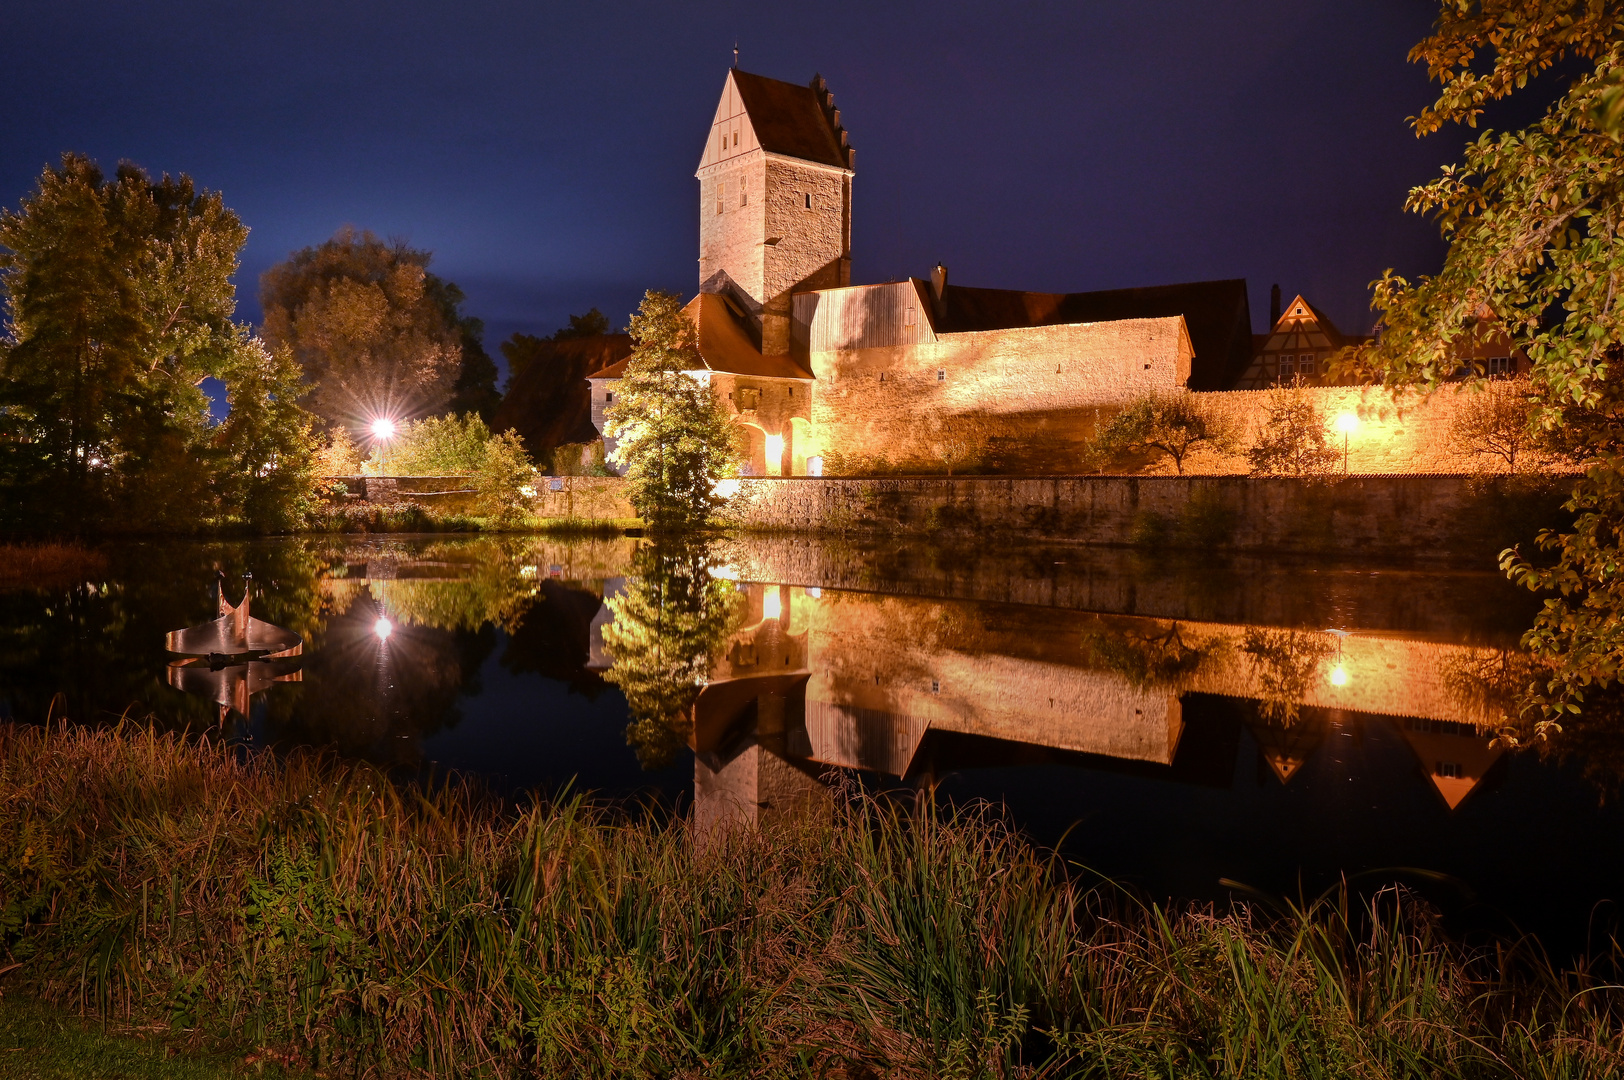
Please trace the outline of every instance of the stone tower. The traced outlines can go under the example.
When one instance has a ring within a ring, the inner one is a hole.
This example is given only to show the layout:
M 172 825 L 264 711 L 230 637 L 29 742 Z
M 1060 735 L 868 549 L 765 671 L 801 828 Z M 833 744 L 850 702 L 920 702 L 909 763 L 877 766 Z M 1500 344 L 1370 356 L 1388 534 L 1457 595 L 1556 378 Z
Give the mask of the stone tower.
M 850 285 L 851 194 L 855 155 L 821 75 L 805 87 L 734 70 L 729 71 L 697 175 L 700 188 L 700 290 L 727 296 L 752 324 L 764 356 L 787 355 L 790 350 L 791 299 L 793 292 Z

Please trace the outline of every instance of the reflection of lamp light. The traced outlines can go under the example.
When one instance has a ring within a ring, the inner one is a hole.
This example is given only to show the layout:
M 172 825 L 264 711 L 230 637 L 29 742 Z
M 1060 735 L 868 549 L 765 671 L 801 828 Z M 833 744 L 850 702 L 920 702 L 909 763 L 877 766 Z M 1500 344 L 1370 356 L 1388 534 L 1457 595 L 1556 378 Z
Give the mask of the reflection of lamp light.
M 781 467 L 784 441 L 782 434 L 778 435 L 767 435 L 765 439 L 765 452 L 768 474 L 773 475 L 781 472 Z
M 387 641 L 393 630 L 393 623 L 386 617 L 381 616 L 374 622 L 373 632 L 380 641 Z
M 1334 422 L 1335 429 L 1344 435 L 1344 469 L 1345 475 L 1348 471 L 1348 443 L 1349 437 L 1359 426 L 1359 419 L 1354 413 L 1345 411 L 1337 416 Z
M 1347 685 L 1348 681 L 1348 675 L 1343 665 L 1338 664 L 1334 666 L 1329 674 L 1329 681 L 1334 686 L 1341 687 Z
M 779 589 L 775 586 L 768 586 L 763 597 L 763 619 L 778 619 L 781 614 L 781 603 Z

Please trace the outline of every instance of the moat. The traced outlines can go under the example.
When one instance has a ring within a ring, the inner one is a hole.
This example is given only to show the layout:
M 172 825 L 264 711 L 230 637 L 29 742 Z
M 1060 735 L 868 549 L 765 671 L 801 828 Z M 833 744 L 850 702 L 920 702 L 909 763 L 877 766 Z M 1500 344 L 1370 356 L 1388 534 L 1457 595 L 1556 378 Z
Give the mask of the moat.
M 1121 550 L 1057 547 L 982 551 L 733 538 L 674 548 L 631 539 L 324 537 L 265 542 L 128 544 L 100 580 L 0 591 L 0 719 L 108 723 L 125 714 L 280 751 L 308 745 L 386 765 L 406 779 L 466 771 L 508 792 L 572 790 L 690 813 L 707 829 L 788 811 L 854 776 L 873 789 L 999 804 L 1034 839 L 1150 898 L 1221 899 L 1235 891 L 1296 899 L 1350 878 L 1362 889 L 1400 882 L 1428 896 L 1460 932 L 1533 930 L 1558 954 L 1604 940 L 1624 896 L 1624 817 L 1609 798 L 1619 779 L 1605 744 L 1513 750 L 1493 741 L 1497 710 L 1528 672 L 1517 644 L 1538 603 L 1488 571 L 1287 560 L 1164 561 Z M 212 693 L 209 678 L 175 676 L 163 635 L 213 616 L 218 575 L 235 594 L 250 573 L 256 615 L 305 637 L 299 663 L 240 674 L 251 698 Z

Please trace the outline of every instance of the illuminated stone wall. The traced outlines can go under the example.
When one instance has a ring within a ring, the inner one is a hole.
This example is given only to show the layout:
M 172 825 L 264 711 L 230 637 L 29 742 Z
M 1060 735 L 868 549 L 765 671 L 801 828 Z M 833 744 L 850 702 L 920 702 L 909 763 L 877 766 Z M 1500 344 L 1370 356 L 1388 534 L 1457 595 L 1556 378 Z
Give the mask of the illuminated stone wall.
M 536 497 L 533 501 L 535 515 L 542 518 L 591 521 L 596 520 L 610 521 L 636 519 L 636 514 L 626 497 L 626 481 L 619 477 L 562 477 L 540 477 Z
M 915 344 L 811 352 L 810 361 L 815 377 L 812 417 L 814 435 L 823 451 L 826 475 L 856 475 L 895 467 L 918 472 L 945 472 L 995 460 L 1001 471 L 1074 472 L 1082 446 L 1111 407 L 1147 392 L 1170 392 L 1189 379 L 1191 351 L 1182 319 L 1168 318 L 946 334 Z
M 728 522 L 749 528 L 882 535 L 927 534 L 983 540 L 1005 533 L 1028 539 L 1109 544 L 1161 545 L 1245 550 L 1343 552 L 1367 555 L 1491 559 L 1502 547 L 1530 538 L 1537 527 L 1559 524 L 1566 483 L 1562 478 L 1435 476 L 1350 477 L 1320 480 L 1291 478 L 1058 476 L 1054 477 L 889 477 L 858 479 L 771 478 L 741 480 L 725 511 Z

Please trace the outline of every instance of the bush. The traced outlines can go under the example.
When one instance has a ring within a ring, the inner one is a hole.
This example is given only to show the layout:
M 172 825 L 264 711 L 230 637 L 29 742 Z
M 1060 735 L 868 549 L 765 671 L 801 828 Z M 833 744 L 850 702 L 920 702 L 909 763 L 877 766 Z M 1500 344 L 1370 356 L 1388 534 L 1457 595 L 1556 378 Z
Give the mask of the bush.
M 1278 387 L 1270 391 L 1266 405 L 1267 419 L 1258 431 L 1256 443 L 1246 452 L 1253 474 L 1302 476 L 1330 474 L 1342 455 L 1329 444 L 1326 421 L 1309 396 L 1299 387 Z
M 486 443 L 474 477 L 477 511 L 499 525 L 511 525 L 522 521 L 530 516 L 539 475 L 524 450 L 522 442 L 516 432 L 511 429 L 501 435 L 490 438 Z
M 387 447 L 375 446 L 364 468 L 368 475 L 431 476 L 473 475 L 479 471 L 485 460 L 487 446 L 494 437 L 478 414 L 471 413 L 461 416 L 454 414 L 403 423 Z

